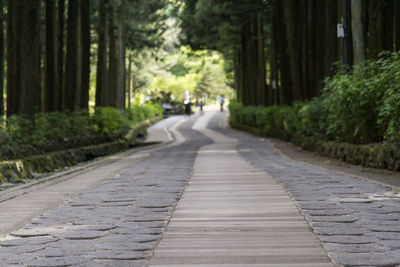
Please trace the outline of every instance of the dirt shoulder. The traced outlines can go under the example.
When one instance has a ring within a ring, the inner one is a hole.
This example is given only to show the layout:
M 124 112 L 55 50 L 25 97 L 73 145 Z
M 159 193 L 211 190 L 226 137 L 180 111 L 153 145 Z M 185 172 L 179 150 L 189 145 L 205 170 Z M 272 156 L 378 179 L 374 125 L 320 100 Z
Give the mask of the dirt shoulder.
M 339 172 L 341 172 L 362 178 L 371 180 L 381 184 L 387 185 L 391 187 L 396 191 L 400 191 L 400 173 L 377 169 L 373 169 L 360 166 L 351 165 L 338 160 L 329 158 L 323 157 L 311 152 L 305 151 L 291 143 L 285 142 L 280 139 L 269 139 L 273 144 L 276 149 L 284 155 L 292 159 L 299 160 L 312 165 L 321 167 Z

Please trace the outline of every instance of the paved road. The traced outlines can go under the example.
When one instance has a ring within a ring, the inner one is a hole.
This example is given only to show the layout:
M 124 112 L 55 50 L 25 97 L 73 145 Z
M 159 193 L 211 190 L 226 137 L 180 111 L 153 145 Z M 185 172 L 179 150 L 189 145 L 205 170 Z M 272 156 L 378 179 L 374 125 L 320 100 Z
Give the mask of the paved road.
M 256 266 L 329 266 L 328 255 L 334 264 L 348 266 L 400 266 L 400 196 L 388 188 L 366 181 L 289 159 L 277 152 L 269 142 L 226 128 L 226 113 L 216 112 L 209 122 L 204 117 L 196 124 L 197 116 L 186 120 L 178 128 L 176 135 L 179 142 L 164 148 L 160 148 L 137 160 L 134 156 L 125 158 L 124 164 L 131 160 L 131 164 L 115 167 L 112 162 L 108 167 L 120 170 L 105 178 L 95 187 L 85 188 L 84 192 L 56 208 L 50 203 L 47 211 L 22 227 L 18 227 L 0 240 L 0 266 L 146 266 L 151 258 L 154 265 L 175 264 L 169 255 L 187 252 L 187 257 L 181 254 L 181 265 L 200 264 L 196 266 L 249 266 L 239 260 L 243 255 Z M 232 221 L 222 218 L 221 210 L 248 209 L 249 195 L 241 194 L 239 188 L 245 185 L 250 194 L 259 193 L 253 201 L 256 208 L 236 214 Z M 291 263 L 284 260 L 304 248 L 305 242 L 310 246 L 302 261 Z M 219 160 L 224 159 L 228 164 L 217 170 L 220 165 L 209 163 L 210 153 Z M 270 233 L 277 225 L 271 223 L 272 218 L 278 218 L 276 222 L 281 228 L 286 228 L 286 235 L 280 230 L 274 236 Z M 224 203 L 212 202 L 228 192 L 235 192 L 234 197 L 228 197 Z M 232 237 L 242 241 L 243 251 L 239 252 L 237 244 L 227 244 Z M 206 216 L 201 223 L 198 214 L 204 210 L 214 212 L 214 217 Z M 182 232 L 186 237 L 180 240 L 186 242 L 184 247 L 173 241 Z M 231 187 L 231 191 L 208 190 L 214 182 L 216 188 Z M 206 169 L 212 167 L 216 169 L 215 181 Z M 59 191 L 44 190 L 41 194 L 58 195 Z M 196 225 L 187 229 L 187 222 L 194 218 Z M 274 201 L 284 204 L 285 210 L 281 207 L 273 208 Z M 253 230 L 244 233 L 247 237 L 243 239 L 243 227 L 249 227 Z M 221 258 L 219 262 L 207 262 L 213 257 Z M 230 161 L 243 171 L 228 166 Z M 217 174 L 226 173 L 230 169 L 233 173 L 227 176 Z M 201 235 L 186 236 L 199 230 Z M 8 223 L 2 213 L 1 224 Z M 291 218 L 285 221 L 282 217 L 286 213 Z M 195 252 L 204 245 L 210 248 Z M 99 169 L 86 172 L 93 175 Z M 255 220 L 248 220 L 249 212 Z M 240 178 L 246 179 L 250 183 L 243 183 Z M 221 251 L 220 243 L 227 247 Z M 277 243 L 275 248 L 268 241 Z M 228 254 L 233 250 L 240 254 Z M 8 210 L 7 217 L 14 215 Z M 212 231 L 204 236 L 204 231 Z M 169 260 L 159 261 L 163 257 Z
M 287 266 L 328 267 L 332 265 L 321 245 L 309 229 L 307 224 L 290 198 L 280 185 L 269 175 L 253 167 L 241 157 L 236 149 L 238 140 L 208 129 L 207 124 L 213 113 L 207 113 L 199 119 L 193 127 L 213 140 L 212 144 L 201 147 L 197 154 L 189 183 L 181 199 L 178 204 L 160 243 L 157 247 L 149 265 L 153 267 L 180 266 L 241 266 L 245 267 L 258 266 Z

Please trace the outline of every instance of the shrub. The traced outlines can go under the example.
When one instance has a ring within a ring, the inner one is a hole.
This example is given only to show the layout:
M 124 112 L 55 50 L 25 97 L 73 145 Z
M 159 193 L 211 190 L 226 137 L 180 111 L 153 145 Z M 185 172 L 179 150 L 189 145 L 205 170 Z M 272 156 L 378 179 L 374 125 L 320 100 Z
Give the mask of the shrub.
M 69 135 L 70 133 L 71 124 L 67 115 L 59 112 L 51 112 L 49 113 L 39 113 L 35 114 L 35 129 L 32 135 L 33 144 L 38 147 L 43 148 L 53 145 L 58 142 L 61 142 L 63 138 Z
M 158 104 L 147 103 L 144 107 L 145 118 L 147 119 L 152 118 L 156 116 L 162 115 L 163 113 L 163 108 Z
M 307 136 L 315 136 L 326 140 L 326 130 L 328 126 L 326 119 L 328 110 L 326 105 L 321 97 L 316 97 L 312 101 L 304 103 L 301 107 L 298 112 L 299 120 L 300 125 L 301 125 L 299 133 L 303 134 Z
M 263 134 L 273 137 L 279 137 L 288 140 L 290 136 L 296 133 L 300 127 L 298 121 L 297 111 L 302 106 L 299 104 L 292 107 L 282 107 L 276 106 L 262 107 L 250 106 L 246 107 L 235 101 L 230 101 L 229 108 L 231 121 L 244 126 L 261 129 Z
M 148 103 L 143 106 L 135 105 L 130 108 L 132 109 L 125 110 L 123 114 L 132 124 L 136 124 L 148 119 L 158 116 L 162 115 L 163 111 L 163 108 L 158 104 L 154 104 Z
M 91 131 L 90 122 L 90 115 L 88 110 L 83 110 L 79 111 L 76 111 L 70 114 L 69 115 L 68 117 L 70 124 L 69 136 L 77 136 L 79 137 L 86 136 L 90 135 L 90 129 Z
M 51 112 L 49 113 L 39 113 L 35 114 L 34 124 L 28 119 L 22 116 L 14 115 L 8 118 L 6 122 L 0 120 L 0 159 L 9 159 L 37 154 L 44 152 L 77 147 L 92 144 L 96 144 L 109 141 L 125 134 L 129 127 L 146 119 L 162 114 L 162 107 L 157 104 L 146 104 L 146 107 L 138 106 L 134 106 L 131 110 L 125 111 L 121 111 L 111 107 L 104 107 L 96 108 L 94 113 L 90 114 L 87 110 L 78 111 L 70 113 Z
M 126 116 L 123 116 L 123 112 L 114 108 L 110 107 L 96 107 L 93 115 L 91 116 L 90 121 L 91 126 L 94 133 L 107 134 L 121 134 L 129 128 L 130 122 Z
M 379 75 L 380 71 L 380 66 L 379 62 L 368 61 L 363 65 L 355 66 L 352 72 L 348 74 L 338 73 L 333 77 L 326 80 L 323 92 L 323 101 L 326 105 L 328 110 L 327 115 L 328 126 L 326 132 L 329 137 L 338 141 L 344 141 L 352 143 L 368 143 L 382 140 L 383 133 L 381 128 L 378 124 L 378 107 L 381 105 L 384 92 L 382 85 L 384 81 L 383 75 Z
M 15 142 L 18 144 L 27 144 L 31 143 L 31 137 L 33 130 L 33 125 L 31 121 L 25 117 L 16 115 L 13 115 L 8 118 L 6 123 L 7 127 L 7 131 L 9 135 L 13 140 Z
M 230 105 L 231 115 L 231 120 L 237 124 L 263 129 L 263 133 L 270 136 L 286 139 L 299 134 L 316 138 L 356 144 L 362 144 L 386 141 L 400 144 L 400 57 L 400 53 L 383 53 L 378 61 L 368 61 L 353 67 L 352 71 L 348 73 L 337 72 L 333 77 L 325 79 L 325 85 L 321 96 L 305 103 L 296 103 L 292 106 L 246 107 L 235 102 Z

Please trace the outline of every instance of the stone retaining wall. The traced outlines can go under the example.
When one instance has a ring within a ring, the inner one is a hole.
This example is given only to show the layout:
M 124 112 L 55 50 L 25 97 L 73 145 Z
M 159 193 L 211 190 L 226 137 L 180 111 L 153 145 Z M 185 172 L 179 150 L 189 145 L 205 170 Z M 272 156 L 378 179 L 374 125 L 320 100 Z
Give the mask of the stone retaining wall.
M 127 149 L 136 145 L 138 142 L 137 135 L 144 139 L 147 135 L 147 128 L 163 118 L 159 116 L 152 119 L 144 121 L 132 127 L 124 138 L 111 142 L 98 145 L 87 146 L 74 149 L 53 152 L 41 155 L 32 156 L 17 160 L 0 162 L 0 183 L 9 183 L 13 184 L 21 182 L 25 179 L 30 179 L 34 178 L 36 174 L 52 172 L 68 167 L 102 156 L 113 154 Z
M 385 169 L 395 171 L 400 171 L 400 147 L 390 145 L 383 143 L 363 145 L 359 145 L 320 140 L 316 138 L 302 135 L 298 135 L 290 137 L 290 142 L 308 151 L 315 152 L 320 155 L 323 156 L 341 160 L 347 163 L 373 168 Z M 246 131 L 259 136 L 265 136 L 261 129 L 241 125 L 230 122 L 231 127 L 234 128 Z

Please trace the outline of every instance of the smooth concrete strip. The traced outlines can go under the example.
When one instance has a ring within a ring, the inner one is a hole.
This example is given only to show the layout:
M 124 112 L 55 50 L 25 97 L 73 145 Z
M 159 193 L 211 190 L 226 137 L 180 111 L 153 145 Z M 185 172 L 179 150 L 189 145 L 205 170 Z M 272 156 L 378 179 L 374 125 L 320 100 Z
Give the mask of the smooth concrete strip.
M 237 140 L 227 137 L 206 128 L 207 123 L 212 114 L 205 114 L 193 127 L 214 140 L 214 144 L 203 147 L 199 152 L 195 161 L 193 175 L 159 244 L 149 265 L 154 267 L 171 266 L 225 266 L 306 267 L 323 267 L 332 266 L 330 260 L 285 190 L 267 174 L 255 169 L 242 158 L 236 150 Z

